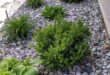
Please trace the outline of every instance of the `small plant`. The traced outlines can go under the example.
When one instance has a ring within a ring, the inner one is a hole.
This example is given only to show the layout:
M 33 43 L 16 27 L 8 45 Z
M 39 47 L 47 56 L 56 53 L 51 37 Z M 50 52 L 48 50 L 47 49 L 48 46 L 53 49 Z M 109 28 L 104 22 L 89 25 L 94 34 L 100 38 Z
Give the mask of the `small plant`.
M 61 0 L 63 1 L 71 3 L 72 2 L 76 2 L 74 3 L 79 2 L 84 1 L 82 0 Z
M 43 16 L 50 19 L 56 19 L 54 18 L 60 15 L 62 17 L 64 17 L 66 15 L 65 11 L 62 7 L 58 6 L 46 6 L 43 12 L 42 11 L 42 16 Z
M 9 20 L 6 24 L 7 25 L 5 29 L 6 31 L 7 36 L 9 41 L 15 41 L 22 40 L 27 37 L 32 27 L 31 21 L 30 23 L 29 21 L 29 16 L 27 15 L 23 15 L 18 18 L 14 18 Z
M 35 9 L 36 8 L 42 5 L 43 4 L 43 0 L 26 0 L 27 5 L 30 6 Z
M 34 60 L 26 61 L 28 60 L 20 61 L 16 60 L 18 59 L 12 58 L 7 58 L 3 60 L 0 62 L 0 75 L 38 75 L 38 70 L 34 67 L 32 66 L 39 63 L 41 63 L 37 61 L 39 60 Z M 33 64 L 33 62 L 34 62 L 34 63 Z M 35 62 L 36 62 L 36 63 L 35 64 Z
M 35 48 L 39 53 L 43 62 L 44 66 L 48 69 L 50 70 L 67 69 L 69 67 L 70 67 L 79 62 L 87 55 L 89 51 L 88 40 L 87 40 L 90 34 L 89 30 L 87 26 L 84 26 L 82 21 L 73 22 L 69 22 L 60 18 L 56 21 L 55 25 L 49 25 L 45 28 L 41 29 L 37 29 L 35 35 L 35 39 L 37 43 Z

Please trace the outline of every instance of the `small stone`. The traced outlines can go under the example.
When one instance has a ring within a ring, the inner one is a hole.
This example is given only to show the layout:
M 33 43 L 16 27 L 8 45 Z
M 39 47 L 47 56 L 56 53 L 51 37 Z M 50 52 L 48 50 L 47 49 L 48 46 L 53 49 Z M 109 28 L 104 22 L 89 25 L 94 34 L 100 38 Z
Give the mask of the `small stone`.
M 106 44 L 102 47 L 104 47 L 104 49 L 110 49 L 110 45 L 108 44 Z
M 107 57 L 110 61 L 110 52 L 108 53 L 107 54 L 106 59 Z
M 57 71 L 57 74 L 60 75 L 62 74 L 61 71 Z
M 110 44 L 110 41 L 106 41 L 107 44 Z
M 71 72 L 72 75 L 75 75 L 75 72 Z
M 95 41 L 94 46 L 98 46 L 98 42 L 96 42 Z
M 0 42 L 4 41 L 3 40 L 1 36 L 0 38 Z
M 91 72 L 90 75 L 95 75 L 95 72 Z
M 84 72 L 88 73 L 88 74 L 93 71 L 92 68 L 92 66 L 91 65 L 87 65 L 83 68 L 82 68 Z
M 81 75 L 87 75 L 89 74 L 85 72 Z
M 107 66 L 107 64 L 106 59 L 104 62 L 103 60 L 103 65 L 106 66 Z
M 95 46 L 92 50 L 92 52 L 95 52 L 97 49 Z
M 44 74 L 43 71 L 41 71 L 41 75 L 48 75 L 48 71 L 44 71 Z
M 49 75 L 54 75 L 54 73 L 52 72 L 50 72 Z
M 102 70 L 97 70 L 96 73 L 96 75 L 103 75 L 102 72 Z
M 39 67 L 38 67 L 40 71 L 44 71 L 45 70 L 43 65 L 39 65 Z
M 97 47 L 97 51 L 100 52 L 101 52 L 101 47 Z
M 80 72 L 76 72 L 76 75 L 81 75 L 81 73 Z
M 103 70 L 102 74 L 105 75 L 109 75 L 106 69 L 106 71 Z
M 110 64 L 106 66 L 108 67 L 106 68 L 110 69 Z
M 104 28 L 103 33 L 106 33 L 106 30 Z
M 107 73 L 108 72 L 106 68 L 105 70 L 104 68 L 103 73 Z
M 102 69 L 106 69 L 106 65 L 105 67 L 103 64 Z
M 94 54 L 94 57 L 98 59 L 101 57 L 101 53 L 99 52 L 98 52 Z

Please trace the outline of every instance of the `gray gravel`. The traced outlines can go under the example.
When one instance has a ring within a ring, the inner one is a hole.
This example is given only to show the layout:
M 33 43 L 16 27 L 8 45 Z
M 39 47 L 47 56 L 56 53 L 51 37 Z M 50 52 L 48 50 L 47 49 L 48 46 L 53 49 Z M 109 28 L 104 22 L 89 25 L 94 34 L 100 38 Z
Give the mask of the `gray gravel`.
M 63 71 L 65 72 L 58 71 L 54 73 L 52 72 L 48 74 L 45 70 L 44 74 L 45 72 L 45 75 L 110 75 L 110 41 L 108 37 L 104 23 L 102 17 L 99 6 L 98 1 L 99 0 L 84 0 L 83 2 L 76 4 L 74 3 L 70 4 L 62 2 L 58 0 L 45 0 L 45 4 L 41 7 L 35 10 L 34 10 L 30 8 L 25 6 L 25 4 L 20 7 L 18 11 L 13 15 L 16 16 L 23 13 L 28 13 L 36 22 L 38 26 L 45 27 L 47 23 L 53 23 L 53 21 L 48 20 L 41 16 L 41 12 L 42 12 L 46 5 L 54 5 L 54 6 L 58 5 L 64 7 L 67 11 L 68 15 L 64 18 L 70 21 L 73 21 L 79 18 L 82 18 L 84 22 L 88 24 L 90 27 L 91 32 L 92 30 L 91 43 L 90 41 L 90 46 L 92 53 L 92 57 L 91 57 L 93 60 L 86 59 L 83 65 L 77 65 L 72 68 L 72 70 L 70 67 L 69 71 Z M 7 57 L 12 56 L 10 57 L 15 57 L 21 59 L 27 58 L 28 57 L 33 58 L 37 57 L 35 50 L 30 47 L 29 48 L 30 42 L 32 45 L 33 41 L 32 40 L 28 40 L 21 44 L 17 43 L 13 43 L 9 45 L 1 44 L 0 51 L 0 57 L 1 59 Z M 3 43 L 3 42 L 4 41 L 0 42 Z

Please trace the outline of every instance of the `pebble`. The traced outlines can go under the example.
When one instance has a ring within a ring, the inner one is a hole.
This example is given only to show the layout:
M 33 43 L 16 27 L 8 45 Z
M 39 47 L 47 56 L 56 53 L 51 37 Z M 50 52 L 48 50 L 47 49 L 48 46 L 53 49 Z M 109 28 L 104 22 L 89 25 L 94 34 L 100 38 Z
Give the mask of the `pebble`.
M 94 46 L 98 46 L 98 44 L 100 43 L 96 42 L 95 41 Z
M 89 74 L 85 72 L 81 75 L 87 75 Z
M 90 75 L 95 75 L 96 73 L 95 72 L 91 72 Z
M 106 66 L 108 67 L 106 68 L 110 69 L 110 64 Z
M 54 73 L 52 72 L 50 72 L 49 75 L 54 75 Z
M 109 44 L 105 44 L 104 47 L 104 49 L 110 49 L 110 45 Z
M 80 72 L 76 72 L 76 75 L 81 75 L 81 73 Z
M 102 75 L 102 70 L 97 70 L 96 73 L 96 75 Z

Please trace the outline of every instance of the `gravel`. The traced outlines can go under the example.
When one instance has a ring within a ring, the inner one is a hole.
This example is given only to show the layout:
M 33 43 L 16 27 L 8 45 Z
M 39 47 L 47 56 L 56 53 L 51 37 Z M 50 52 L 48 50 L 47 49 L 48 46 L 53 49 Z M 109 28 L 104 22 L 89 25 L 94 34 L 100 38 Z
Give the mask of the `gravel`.
M 25 4 L 21 6 L 18 10 L 13 16 L 18 16 L 20 14 L 28 13 L 34 19 L 38 26 L 45 27 L 47 23 L 53 23 L 53 21 L 48 20 L 50 19 L 45 19 L 45 18 L 41 16 L 41 12 L 42 12 L 46 5 L 54 5 L 54 6 L 58 5 L 64 7 L 67 11 L 68 15 L 64 18 L 70 21 L 74 21 L 80 18 L 87 24 L 88 24 L 92 33 L 91 39 L 90 46 L 92 53 L 92 57 L 90 58 L 94 60 L 92 60 L 86 59 L 83 64 L 84 65 L 77 65 L 70 69 L 69 69 L 68 73 L 67 71 L 61 72 L 63 71 L 58 71 L 54 73 L 52 73 L 52 72 L 48 74 L 48 72 L 46 71 L 44 71 L 44 75 L 108 75 L 110 74 L 110 40 L 107 33 L 102 17 L 102 14 L 101 14 L 98 2 L 98 0 L 84 0 L 83 2 L 75 4 L 76 3 L 70 3 L 72 4 L 62 2 L 58 0 L 45 0 L 45 4 L 43 5 L 39 8 L 35 10 L 34 10 L 30 8 L 25 6 Z M 34 58 L 38 57 L 36 52 L 35 51 L 35 50 L 29 46 L 35 42 L 31 39 L 32 40 L 27 40 L 22 43 L 22 44 L 18 42 L 19 43 L 3 44 L 3 39 L 2 41 L 0 37 L 0 59 L 2 59 L 6 57 L 15 57 L 20 59 L 24 59 L 28 57 L 30 58 Z

